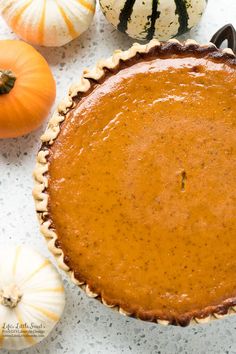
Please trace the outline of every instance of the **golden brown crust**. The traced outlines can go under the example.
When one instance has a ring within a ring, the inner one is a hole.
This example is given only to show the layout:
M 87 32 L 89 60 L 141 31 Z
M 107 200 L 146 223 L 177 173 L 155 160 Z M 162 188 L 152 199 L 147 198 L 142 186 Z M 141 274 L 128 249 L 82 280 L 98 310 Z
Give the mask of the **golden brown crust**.
M 114 52 L 113 56 L 106 60 L 101 60 L 93 70 L 85 70 L 83 76 L 79 82 L 71 87 L 68 95 L 65 99 L 59 106 L 51 119 L 45 132 L 41 138 L 42 145 L 37 156 L 37 162 L 34 172 L 35 186 L 33 192 L 36 207 L 41 227 L 41 231 L 47 241 L 49 249 L 56 258 L 61 269 L 69 273 L 72 281 L 84 289 L 88 296 L 98 298 L 104 305 L 117 309 L 121 314 L 135 317 L 144 320 L 157 322 L 163 325 L 167 325 L 171 324 L 175 325 L 186 326 L 193 323 L 205 323 L 211 320 L 235 313 L 236 311 L 236 298 L 231 299 L 224 301 L 220 306 L 210 306 L 201 311 L 193 311 L 175 318 L 169 318 L 165 314 L 155 315 L 153 313 L 137 312 L 131 309 L 126 309 L 116 304 L 111 304 L 107 301 L 99 294 L 95 293 L 89 285 L 79 280 L 79 276 L 67 265 L 67 261 L 62 249 L 58 245 L 57 236 L 51 225 L 52 225 L 48 211 L 48 195 L 47 193 L 48 181 L 46 174 L 48 170 L 48 158 L 51 146 L 59 134 L 61 124 L 66 118 L 70 110 L 76 105 L 83 95 L 88 94 L 96 84 L 121 68 L 123 63 L 132 65 L 132 62 L 138 58 L 148 56 L 158 57 L 160 55 L 180 53 L 187 54 L 196 53 L 196 54 L 226 61 L 236 65 L 236 59 L 231 49 L 219 50 L 211 43 L 204 45 L 200 45 L 192 40 L 188 40 L 183 44 L 174 39 L 164 43 L 153 40 L 146 45 L 135 44 L 128 50 L 123 52 L 118 50 Z

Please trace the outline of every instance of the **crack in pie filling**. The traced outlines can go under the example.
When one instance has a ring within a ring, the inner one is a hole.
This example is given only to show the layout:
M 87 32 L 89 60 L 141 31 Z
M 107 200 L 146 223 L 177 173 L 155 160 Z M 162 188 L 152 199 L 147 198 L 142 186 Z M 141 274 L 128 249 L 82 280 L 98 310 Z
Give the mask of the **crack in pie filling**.
M 211 47 L 202 51 L 196 46 L 182 50 L 175 43 L 149 52 L 122 62 L 114 69 L 105 69 L 105 75 L 99 80 L 90 80 L 92 88 L 74 98 L 74 107 L 70 109 L 60 127 L 60 132 L 52 145 L 44 144 L 42 149 L 48 149 L 47 193 L 48 197 L 46 220 L 50 219 L 51 227 L 57 234 L 56 247 L 62 249 L 65 262 L 79 280 L 88 284 L 91 290 L 102 297 L 107 304 L 119 306 L 129 313 L 143 319 L 152 320 L 162 319 L 174 324 L 187 324 L 194 317 L 203 318 L 214 313 L 225 314 L 230 306 L 236 305 L 236 98 L 236 59 Z

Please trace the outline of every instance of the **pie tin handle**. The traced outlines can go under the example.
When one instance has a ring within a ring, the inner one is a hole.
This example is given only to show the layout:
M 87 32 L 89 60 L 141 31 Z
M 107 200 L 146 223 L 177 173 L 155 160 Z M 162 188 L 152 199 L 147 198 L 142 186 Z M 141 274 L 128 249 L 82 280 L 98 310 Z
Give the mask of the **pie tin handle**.
M 222 44 L 225 40 L 227 40 L 228 46 L 228 48 L 232 49 L 233 52 L 236 53 L 236 33 L 235 29 L 232 24 L 227 24 L 218 30 L 213 36 L 210 41 L 211 42 L 216 45 L 216 47 L 220 48 Z

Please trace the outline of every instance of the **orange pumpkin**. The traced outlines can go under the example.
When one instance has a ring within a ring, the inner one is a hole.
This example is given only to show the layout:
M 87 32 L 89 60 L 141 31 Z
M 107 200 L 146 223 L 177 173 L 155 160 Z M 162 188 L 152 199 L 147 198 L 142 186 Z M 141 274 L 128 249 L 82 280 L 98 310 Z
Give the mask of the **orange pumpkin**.
M 8 138 L 20 136 L 30 132 L 38 128 L 47 116 L 55 99 L 56 88 L 54 79 L 50 69 L 45 59 L 31 46 L 21 41 L 13 40 L 0 40 L 0 138 Z

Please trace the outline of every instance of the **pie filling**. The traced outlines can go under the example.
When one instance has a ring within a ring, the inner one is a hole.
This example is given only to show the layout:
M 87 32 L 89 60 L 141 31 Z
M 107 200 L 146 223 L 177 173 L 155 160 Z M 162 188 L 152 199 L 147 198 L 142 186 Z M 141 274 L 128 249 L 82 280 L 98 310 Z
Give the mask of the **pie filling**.
M 64 252 L 66 261 L 79 279 L 85 282 L 111 304 L 117 304 L 131 312 L 151 314 L 165 318 L 175 317 L 221 304 L 226 300 L 236 298 L 236 96 L 236 71 L 234 67 L 213 59 L 173 56 L 139 62 L 108 77 L 103 83 L 96 85 L 92 91 L 80 101 L 61 126 L 61 132 L 50 149 L 49 166 L 49 186 L 47 192 L 49 196 L 49 214 L 58 237 L 58 243 Z

